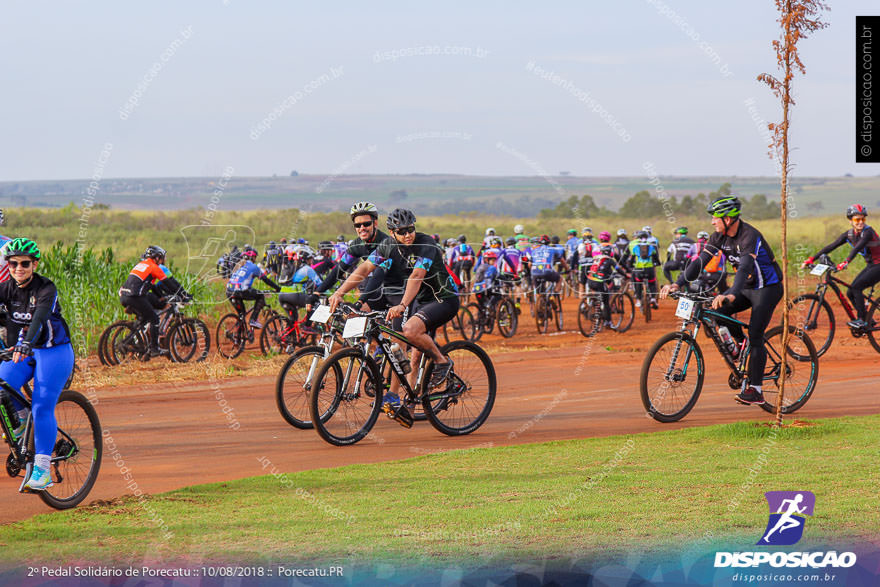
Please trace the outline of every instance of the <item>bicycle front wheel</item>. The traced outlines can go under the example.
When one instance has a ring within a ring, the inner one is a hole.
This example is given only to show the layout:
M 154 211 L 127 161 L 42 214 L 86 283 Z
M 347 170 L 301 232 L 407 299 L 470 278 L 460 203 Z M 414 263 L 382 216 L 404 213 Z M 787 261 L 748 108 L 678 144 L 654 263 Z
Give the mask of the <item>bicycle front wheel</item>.
M 38 493 L 41 499 L 48 505 L 56 509 L 66 509 L 74 507 L 86 497 L 95 483 L 99 472 L 103 447 L 101 428 L 97 414 L 91 403 L 81 393 L 66 389 L 60 394 L 55 411 L 58 427 L 56 440 L 51 457 L 52 461 L 50 472 L 54 483 L 52 487 Z
M 195 318 L 187 318 L 175 325 L 169 335 L 169 348 L 172 358 L 177 362 L 185 363 L 195 358 L 196 362 L 204 361 L 208 356 L 210 349 L 210 334 L 207 326 L 202 320 Z
M 244 319 L 240 319 L 238 315 L 234 313 L 229 313 L 221 318 L 218 324 L 216 333 L 217 349 L 220 355 L 228 359 L 233 359 L 239 356 L 243 351 L 247 340 L 246 327 Z
M 336 352 L 323 362 L 314 378 L 309 401 L 310 418 L 317 432 L 326 442 L 338 446 L 351 445 L 366 437 L 374 425 L 381 410 L 384 385 L 377 366 L 371 357 L 365 356 L 361 348 L 349 347 Z
M 497 388 L 496 374 L 491 360 L 486 352 L 479 346 L 468 341 L 455 341 L 442 347 L 441 352 L 453 361 L 453 367 L 444 385 L 437 389 L 429 390 L 428 386 L 434 366 L 433 360 L 427 366 L 421 387 L 423 408 L 428 419 L 437 430 L 450 436 L 465 435 L 477 430 L 487 419 L 493 407 Z
M 818 377 L 818 369 L 819 363 L 816 349 L 809 336 L 802 330 L 790 325 L 785 374 L 785 391 L 782 400 L 782 414 L 793 413 L 805 404 L 813 393 Z M 783 327 L 777 326 L 765 332 L 765 346 L 767 357 L 763 380 L 763 394 L 766 402 L 760 406 L 767 412 L 775 413 L 782 379 Z
M 835 334 L 836 324 L 834 314 L 830 306 L 826 300 L 820 300 L 818 294 L 804 294 L 791 301 L 789 308 L 790 324 L 806 331 L 816 347 L 817 356 L 821 356 L 829 349 Z M 805 357 L 797 360 L 809 360 L 809 357 Z
M 869 325 L 867 336 L 872 347 L 880 354 L 880 334 L 877 329 L 880 324 L 880 300 L 873 302 L 866 314 L 866 319 Z
M 660 422 L 668 423 L 680 420 L 693 408 L 700 394 L 704 378 L 704 359 L 698 343 L 687 332 L 673 332 L 662 336 L 647 353 L 640 373 L 640 391 L 642 402 L 649 416 Z
M 316 377 L 325 352 L 323 347 L 315 345 L 299 349 L 286 361 L 281 370 L 276 381 L 276 404 L 283 418 L 294 427 L 301 429 L 313 429 L 310 412 L 309 404 L 312 388 L 312 383 Z M 339 380 L 341 373 L 335 372 L 333 381 Z

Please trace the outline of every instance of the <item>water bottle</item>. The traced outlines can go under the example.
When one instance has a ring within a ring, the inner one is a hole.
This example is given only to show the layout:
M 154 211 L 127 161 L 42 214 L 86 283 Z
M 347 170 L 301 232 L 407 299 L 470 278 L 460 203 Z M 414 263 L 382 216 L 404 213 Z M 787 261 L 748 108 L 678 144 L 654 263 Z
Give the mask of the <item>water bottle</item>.
M 726 346 L 731 355 L 736 356 L 737 345 L 728 328 L 722 325 L 718 329 L 718 333 L 722 341 Z
M 400 366 L 400 367 L 404 373 L 409 373 L 411 370 L 411 366 L 404 352 L 398 344 L 394 343 L 390 348 L 391 352 L 396 364 Z

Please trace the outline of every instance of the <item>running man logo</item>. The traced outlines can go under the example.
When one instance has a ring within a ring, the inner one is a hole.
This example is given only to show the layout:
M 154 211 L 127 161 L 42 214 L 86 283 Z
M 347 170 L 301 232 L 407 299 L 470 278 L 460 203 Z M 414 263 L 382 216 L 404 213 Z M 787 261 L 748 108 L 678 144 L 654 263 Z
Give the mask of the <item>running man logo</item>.
M 795 544 L 802 538 L 806 517 L 813 515 L 815 503 L 815 495 L 808 491 L 773 491 L 765 493 L 770 513 L 766 530 L 757 545 L 767 545 L 786 546 Z

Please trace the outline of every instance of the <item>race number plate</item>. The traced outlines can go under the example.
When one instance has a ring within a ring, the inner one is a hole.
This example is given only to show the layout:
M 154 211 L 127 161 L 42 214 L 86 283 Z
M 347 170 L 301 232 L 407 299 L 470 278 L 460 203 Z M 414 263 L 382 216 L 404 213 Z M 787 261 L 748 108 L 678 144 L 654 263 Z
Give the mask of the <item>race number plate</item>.
M 818 264 L 813 267 L 810 273 L 813 275 L 821 276 L 829 269 L 829 265 L 822 264 Z
M 313 312 L 310 318 L 311 321 L 317 323 L 326 324 L 328 321 L 331 315 L 330 309 L 328 305 L 319 305 Z
M 693 300 L 683 297 L 679 299 L 675 314 L 676 316 L 685 320 L 690 320 L 693 314 L 694 309 L 695 305 Z
M 347 320 L 344 327 L 342 337 L 347 339 L 350 338 L 357 338 L 363 336 L 366 328 L 367 318 L 365 317 L 355 317 Z

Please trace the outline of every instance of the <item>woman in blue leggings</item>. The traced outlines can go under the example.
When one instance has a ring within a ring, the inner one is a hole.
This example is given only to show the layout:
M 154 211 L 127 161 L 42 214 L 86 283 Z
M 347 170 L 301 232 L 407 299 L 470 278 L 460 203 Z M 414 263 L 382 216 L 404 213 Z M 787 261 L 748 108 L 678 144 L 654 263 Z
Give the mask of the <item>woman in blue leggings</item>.
M 8 263 L 11 279 L 0 284 L 0 304 L 4 304 L 8 310 L 7 331 L 7 346 L 14 347 L 13 360 L 0 364 L 0 376 L 15 389 L 20 389 L 23 384 L 33 378 L 33 397 L 32 406 L 34 421 L 35 460 L 32 474 L 23 487 L 37 491 L 47 489 L 53 485 L 50 469 L 50 461 L 57 434 L 55 407 L 63 387 L 73 370 L 74 354 L 70 343 L 69 330 L 62 316 L 56 287 L 53 282 L 35 272 L 41 257 L 40 250 L 32 240 L 17 237 L 6 245 L 4 255 Z M 22 416 L 23 410 L 25 406 L 16 406 Z

